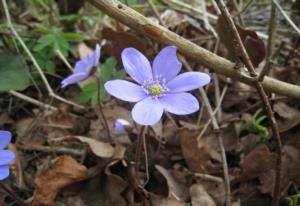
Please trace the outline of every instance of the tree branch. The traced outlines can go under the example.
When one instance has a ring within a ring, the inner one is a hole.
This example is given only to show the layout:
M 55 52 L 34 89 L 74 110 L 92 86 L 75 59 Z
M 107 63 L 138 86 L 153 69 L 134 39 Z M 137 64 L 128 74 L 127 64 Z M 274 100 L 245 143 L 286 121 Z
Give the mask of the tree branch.
M 163 44 L 176 45 L 181 53 L 186 57 L 206 67 L 215 72 L 250 85 L 257 80 L 248 75 L 247 73 L 241 72 L 234 69 L 234 63 L 219 56 L 199 46 L 169 30 L 155 23 L 139 13 L 116 0 L 87 0 L 93 5 L 105 13 L 123 23 L 133 29 L 134 29 Z M 300 99 L 300 87 L 298 86 L 283 82 L 269 77 L 265 77 L 262 83 L 263 87 L 270 92 L 271 92 L 286 96 Z

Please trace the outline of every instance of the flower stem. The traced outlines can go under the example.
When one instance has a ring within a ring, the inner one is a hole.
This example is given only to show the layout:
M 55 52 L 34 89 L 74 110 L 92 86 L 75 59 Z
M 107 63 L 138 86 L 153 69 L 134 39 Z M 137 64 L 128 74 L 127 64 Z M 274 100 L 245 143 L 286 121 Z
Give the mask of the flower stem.
M 107 134 L 108 138 L 110 143 L 113 144 L 113 139 L 112 139 L 110 131 L 107 120 L 104 114 L 102 106 L 100 99 L 100 84 L 101 86 L 100 78 L 97 76 L 95 76 L 97 85 L 97 103 L 100 113 L 101 116 L 103 120 L 104 124 Z
M 142 148 L 145 136 L 145 131 L 147 127 L 143 126 L 141 126 L 139 134 L 137 143 L 136 147 L 135 160 L 135 167 L 136 173 L 139 177 L 138 173 L 139 175 L 139 165 L 141 153 Z

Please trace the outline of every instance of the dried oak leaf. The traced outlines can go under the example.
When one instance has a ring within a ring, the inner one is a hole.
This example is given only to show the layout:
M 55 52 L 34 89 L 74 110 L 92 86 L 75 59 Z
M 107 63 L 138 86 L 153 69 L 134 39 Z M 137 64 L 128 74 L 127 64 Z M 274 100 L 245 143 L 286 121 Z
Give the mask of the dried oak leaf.
M 83 180 L 87 175 L 87 168 L 79 163 L 70 156 L 61 156 L 54 160 L 52 165 L 38 174 L 35 179 L 36 187 L 34 192 L 32 204 L 33 206 L 48 205 L 53 205 L 55 199 L 60 190 L 65 187 L 73 183 Z

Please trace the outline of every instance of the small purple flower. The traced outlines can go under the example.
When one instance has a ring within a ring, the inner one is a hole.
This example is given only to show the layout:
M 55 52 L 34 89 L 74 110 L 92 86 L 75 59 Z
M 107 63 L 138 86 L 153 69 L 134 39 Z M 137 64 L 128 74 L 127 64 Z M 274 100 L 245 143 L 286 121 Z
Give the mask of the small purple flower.
M 138 123 L 142 125 L 152 125 L 158 122 L 162 115 L 164 110 L 171 113 L 179 115 L 184 115 L 196 112 L 199 108 L 199 103 L 194 96 L 185 92 L 204 86 L 210 82 L 210 76 L 207 74 L 199 72 L 188 72 L 178 75 L 181 69 L 182 65 L 177 59 L 175 46 L 168 46 L 161 50 L 154 60 L 151 69 L 151 65 L 145 56 L 137 50 L 133 48 L 128 48 L 122 51 L 122 61 L 126 71 L 139 85 L 123 80 L 116 80 L 108 81 L 104 86 L 108 93 L 122 100 L 130 102 L 137 102 L 133 108 L 132 113 L 133 119 Z
M 15 154 L 9 150 L 5 150 L 4 148 L 10 143 L 11 139 L 12 136 L 10 132 L 6 131 L 0 130 L 0 180 L 2 180 L 8 177 L 9 175 L 9 168 L 8 164 L 15 158 Z
M 120 118 L 116 120 L 114 124 L 114 128 L 113 128 L 116 133 L 121 134 L 128 134 L 129 127 L 130 129 L 131 127 L 130 123 L 126 120 L 124 119 L 120 119 Z
M 99 44 L 97 44 L 95 50 L 91 55 L 87 55 L 83 60 L 80 60 L 76 62 L 75 67 L 73 74 L 64 79 L 61 83 L 62 85 L 61 87 L 63 88 L 71 84 L 77 83 L 86 79 L 90 76 L 93 71 L 93 68 L 97 67 L 99 62 L 100 54 L 100 48 Z

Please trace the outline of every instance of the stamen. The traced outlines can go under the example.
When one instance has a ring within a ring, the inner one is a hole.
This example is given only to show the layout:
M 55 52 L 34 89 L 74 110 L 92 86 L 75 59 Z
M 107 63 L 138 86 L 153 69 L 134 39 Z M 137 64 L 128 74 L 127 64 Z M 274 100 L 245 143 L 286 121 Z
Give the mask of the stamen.
M 158 76 L 157 74 L 154 79 L 150 79 L 143 82 L 142 87 L 144 90 L 146 94 L 150 95 L 155 98 L 157 98 L 165 95 L 166 92 L 170 90 L 165 86 L 166 81 L 164 77 L 163 79 L 161 75 Z

